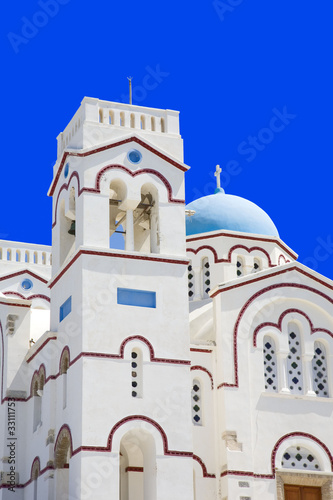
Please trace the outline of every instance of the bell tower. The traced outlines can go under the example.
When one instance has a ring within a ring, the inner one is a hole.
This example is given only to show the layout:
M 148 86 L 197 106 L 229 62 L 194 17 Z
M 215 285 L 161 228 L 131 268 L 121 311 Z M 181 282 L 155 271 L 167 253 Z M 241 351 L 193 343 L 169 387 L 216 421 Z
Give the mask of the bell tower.
M 176 111 L 155 109 L 85 98 L 71 121 L 58 138 L 58 156 L 49 195 L 53 197 L 53 269 L 51 283 L 51 328 L 57 335 L 60 352 L 66 352 L 68 359 L 66 375 L 66 404 L 60 405 L 55 416 L 55 435 L 66 430 L 70 444 L 66 481 L 69 497 L 81 498 L 89 487 L 94 498 L 128 500 L 192 499 L 193 466 L 192 459 L 191 391 L 189 349 L 187 282 L 187 262 L 185 248 L 184 174 L 188 168 L 183 162 L 183 146 L 179 131 L 179 117 Z M 59 382 L 58 392 L 64 391 Z M 56 472 L 60 478 L 63 471 Z

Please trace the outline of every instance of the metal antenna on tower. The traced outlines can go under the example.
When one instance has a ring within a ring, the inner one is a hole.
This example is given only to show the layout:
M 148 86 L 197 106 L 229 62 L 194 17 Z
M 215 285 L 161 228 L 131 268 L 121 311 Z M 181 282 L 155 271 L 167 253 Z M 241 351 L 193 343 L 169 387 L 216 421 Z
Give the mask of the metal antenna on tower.
M 127 78 L 129 81 L 129 104 L 132 105 L 132 81 L 133 77 L 127 77 Z

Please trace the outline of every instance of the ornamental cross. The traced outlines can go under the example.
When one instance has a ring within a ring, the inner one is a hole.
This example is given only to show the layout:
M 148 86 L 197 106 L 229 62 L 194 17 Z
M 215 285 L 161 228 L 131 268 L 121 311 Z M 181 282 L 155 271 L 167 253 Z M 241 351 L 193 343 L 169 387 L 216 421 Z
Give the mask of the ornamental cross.
M 222 171 L 222 168 L 221 170 L 220 165 L 216 165 L 216 170 L 214 174 L 216 178 L 217 186 L 217 188 L 220 188 L 221 186 L 220 179 L 220 175 Z

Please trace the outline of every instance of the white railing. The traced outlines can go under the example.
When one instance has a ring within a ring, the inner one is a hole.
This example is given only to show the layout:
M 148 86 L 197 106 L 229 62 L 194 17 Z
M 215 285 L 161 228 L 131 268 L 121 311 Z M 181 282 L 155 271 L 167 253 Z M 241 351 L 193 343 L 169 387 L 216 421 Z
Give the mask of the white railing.
M 0 262 L 6 261 L 11 262 L 25 263 L 32 264 L 49 266 L 52 264 L 52 260 L 51 247 L 43 245 L 37 245 L 12 241 L 0 240 Z
M 82 127 L 84 122 L 94 123 L 102 126 L 113 127 L 121 127 L 129 129 L 134 129 L 153 133 L 164 134 L 179 135 L 179 111 L 157 109 L 127 104 L 106 101 L 85 97 L 82 102 L 80 107 L 62 133 L 58 137 L 58 156 L 67 147 L 74 147 L 81 142 L 77 133 L 83 134 Z

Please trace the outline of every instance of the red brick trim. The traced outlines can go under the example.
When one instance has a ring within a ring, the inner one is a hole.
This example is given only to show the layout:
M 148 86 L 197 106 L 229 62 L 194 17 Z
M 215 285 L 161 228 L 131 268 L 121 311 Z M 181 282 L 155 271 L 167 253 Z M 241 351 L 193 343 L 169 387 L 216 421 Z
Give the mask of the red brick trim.
M 281 333 L 282 323 L 284 318 L 287 314 L 296 313 L 304 316 L 307 320 L 310 326 L 311 331 L 311 335 L 315 333 L 320 332 L 326 333 L 333 338 L 333 332 L 327 329 L 323 328 L 314 328 L 313 324 L 308 315 L 302 311 L 298 309 L 286 309 L 280 316 L 277 323 L 269 322 L 265 322 L 257 326 L 254 332 L 253 337 L 253 346 L 257 348 L 257 337 L 260 330 L 265 327 L 269 326 L 278 329 Z
M 36 279 L 46 284 L 48 282 L 46 279 L 42 278 L 29 270 L 25 269 L 25 270 L 20 271 L 2 276 L 0 277 L 0 281 L 2 281 L 25 274 L 27 274 Z
M 218 290 L 211 295 L 211 299 L 222 293 L 250 284 L 264 280 L 293 271 L 295 271 L 309 278 L 313 281 L 317 282 L 333 291 L 333 286 L 324 281 L 317 277 L 296 266 L 292 266 L 287 268 L 288 269 L 283 268 L 275 272 L 270 273 L 263 276 L 257 276 L 250 280 L 240 280 L 240 282 L 236 284 L 228 286 L 222 289 Z
M 8 296 L 12 295 L 24 300 L 32 300 L 38 298 L 42 299 L 48 302 L 50 302 L 50 298 L 45 295 L 39 294 L 35 294 L 25 297 L 21 294 L 17 292 L 9 291 L 4 291 L 3 294 L 4 295 Z
M 56 340 L 58 338 L 55 336 L 51 336 L 53 337 L 48 337 L 41 345 L 36 351 L 27 361 L 27 363 L 30 363 L 34 358 L 45 346 L 48 342 L 52 340 Z
M 222 236 L 225 237 L 241 239 L 271 243 L 278 245 L 281 249 L 294 259 L 297 259 L 297 254 L 292 251 L 285 246 L 279 239 L 272 238 L 268 238 L 257 236 L 258 237 L 252 236 L 247 236 L 243 234 L 234 234 L 226 233 L 222 231 L 222 232 L 213 235 L 209 234 L 205 234 L 201 236 L 191 237 L 187 237 L 186 241 L 188 242 L 204 240 L 218 237 Z
M 237 344 L 238 328 L 241 320 L 250 304 L 259 297 L 265 293 L 269 291 L 281 288 L 296 288 L 309 291 L 320 296 L 326 300 L 331 304 L 333 304 L 333 299 L 327 295 L 309 286 L 296 283 L 281 283 L 272 285 L 262 289 L 255 293 L 245 304 L 241 310 L 239 314 L 236 322 L 234 327 L 233 342 L 234 367 L 235 379 L 235 383 L 228 383 L 224 382 L 218 385 L 217 389 L 224 387 L 237 388 L 239 380 L 238 379 L 238 348 Z M 280 274 L 285 271 L 280 271 L 273 274 Z M 321 281 L 320 280 L 313 278 L 317 281 Z
M 53 194 L 63 169 L 68 157 L 77 157 L 81 158 L 85 157 L 117 147 L 131 142 L 135 142 L 162 159 L 184 172 L 188 170 L 184 165 L 170 158 L 144 142 L 135 136 L 126 139 L 109 145 L 96 148 L 90 151 L 84 153 L 72 152 L 64 151 L 58 170 L 54 179 L 51 186 L 49 196 L 52 196 Z
M 216 476 L 215 474 L 209 473 L 208 474 L 206 466 L 202 459 L 198 456 L 194 454 L 193 455 L 193 461 L 194 459 L 197 463 L 198 462 L 202 469 L 204 479 L 205 478 L 215 478 Z
M 190 348 L 190 351 L 193 352 L 208 353 L 212 353 L 212 350 L 210 349 L 193 348 Z
M 144 468 L 142 467 L 138 467 L 130 466 L 125 469 L 125 472 L 139 472 L 143 473 L 144 472 Z
M 30 304 L 25 304 L 13 303 L 9 303 L 2 301 L 0 301 L 0 305 L 3 305 L 13 307 L 21 307 L 30 308 Z
M 327 446 L 320 440 L 311 434 L 297 431 L 286 434 L 281 437 L 276 443 L 272 451 L 271 456 L 271 474 L 261 474 L 248 471 L 243 471 L 229 470 L 221 472 L 221 477 L 224 477 L 228 475 L 245 476 L 257 478 L 268 479 L 274 479 L 276 470 L 275 461 L 277 452 L 282 442 L 289 438 L 298 437 L 303 437 L 314 441 L 324 450 L 328 457 L 331 465 L 331 471 L 333 471 L 333 458 L 331 453 Z
M 276 267 L 276 265 L 271 263 L 271 259 L 267 251 L 262 248 L 257 246 L 249 248 L 243 245 L 234 245 L 229 251 L 228 256 L 225 260 L 224 258 L 219 259 L 216 250 L 212 246 L 208 245 L 204 245 L 197 248 L 198 249 L 187 248 L 187 252 L 191 252 L 195 254 L 195 255 L 199 252 L 204 249 L 208 249 L 213 253 L 214 257 L 214 263 L 231 263 L 232 253 L 237 249 L 243 249 L 249 253 L 251 253 L 254 251 L 259 251 L 263 253 L 266 257 L 268 261 L 269 267 Z
M 79 250 L 61 272 L 49 283 L 49 288 L 52 288 L 60 279 L 74 263 L 81 255 L 89 255 L 120 258 L 138 260 L 142 260 L 154 262 L 158 262 L 172 264 L 188 265 L 188 260 L 180 260 L 163 258 L 155 257 L 149 257 L 142 255 L 137 255 L 120 253 L 97 251 Z
M 203 371 L 204 372 L 209 376 L 211 383 L 211 389 L 214 389 L 214 386 L 213 377 L 210 371 L 209 371 L 205 368 L 201 366 L 197 365 L 193 366 L 192 366 L 190 370 L 192 371 L 199 370 Z
M 302 432 L 297 432 L 297 431 L 285 435 L 280 438 L 275 445 L 272 452 L 271 459 L 272 474 L 275 478 L 275 460 L 277 451 L 280 446 L 282 442 L 289 438 L 294 437 L 304 437 L 314 441 L 324 450 L 328 457 L 330 461 L 331 466 L 331 470 L 333 473 L 333 458 L 331 453 L 327 446 L 320 440 L 311 434 Z
M 68 191 L 71 182 L 74 177 L 77 179 L 78 187 L 78 198 L 83 192 L 87 192 L 96 194 L 100 194 L 100 182 L 102 177 L 105 172 L 112 169 L 116 169 L 121 170 L 125 172 L 132 177 L 135 177 L 142 174 L 149 174 L 154 175 L 160 179 L 165 186 L 167 190 L 168 194 L 168 201 L 171 203 L 185 204 L 185 200 L 177 199 L 173 198 L 172 191 L 172 187 L 168 180 L 159 172 L 153 169 L 143 169 L 133 172 L 125 166 L 118 164 L 112 164 L 102 168 L 97 174 L 95 181 L 95 188 L 85 188 L 85 187 L 81 189 L 80 184 L 79 174 L 75 171 L 72 173 L 67 183 L 64 183 L 60 188 L 58 192 L 56 201 L 55 205 L 54 216 L 54 221 L 51 228 L 54 228 L 57 222 L 58 203 L 60 195 L 63 190 Z
M 125 347 L 127 343 L 136 340 L 145 343 L 148 347 L 150 354 L 150 361 L 163 363 L 185 365 L 190 365 L 190 361 L 188 360 L 171 359 L 163 358 L 159 358 L 155 357 L 154 349 L 151 343 L 145 338 L 141 336 L 137 335 L 126 338 L 121 344 L 119 354 L 112 354 L 89 352 L 82 352 L 77 356 L 70 362 L 70 366 L 77 362 L 81 357 L 89 357 L 109 359 L 124 359 L 124 353 Z
M 132 415 L 127 417 L 126 417 L 116 423 L 113 427 L 110 432 L 107 440 L 107 444 L 105 447 L 97 446 L 81 446 L 77 448 L 73 451 L 72 456 L 84 451 L 107 452 L 111 452 L 113 439 L 115 432 L 122 426 L 128 422 L 135 420 L 147 422 L 157 429 L 161 435 L 163 443 L 164 455 L 169 456 L 176 456 L 193 458 L 193 452 L 178 451 L 169 449 L 167 436 L 163 428 L 157 422 L 146 416 L 142 415 Z

